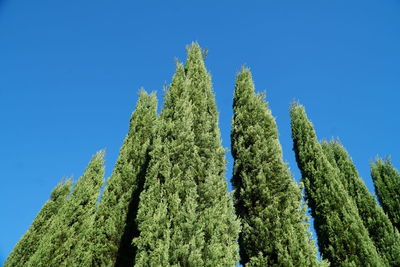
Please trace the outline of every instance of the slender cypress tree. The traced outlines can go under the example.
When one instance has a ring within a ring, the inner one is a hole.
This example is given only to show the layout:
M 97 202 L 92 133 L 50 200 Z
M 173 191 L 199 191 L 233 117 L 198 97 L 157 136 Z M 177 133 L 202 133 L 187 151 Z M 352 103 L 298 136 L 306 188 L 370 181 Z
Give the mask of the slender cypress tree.
M 218 124 L 218 115 L 210 75 L 206 69 L 201 48 L 197 43 L 192 43 L 187 50 L 187 61 L 185 67 L 186 80 L 188 81 L 189 99 L 193 104 L 193 114 L 195 141 L 201 159 L 199 164 L 196 169 L 196 175 L 195 180 L 198 186 L 199 203 L 198 210 L 199 217 L 204 233 L 205 246 L 203 252 L 204 266 L 233 266 L 238 259 L 238 248 L 237 241 L 239 230 L 239 222 L 236 217 L 234 210 L 232 199 L 228 193 L 225 175 L 225 150 L 222 146 Z
M 41 242 L 37 250 L 28 262 L 27 266 L 32 266 L 36 267 L 45 266 L 74 266 L 75 255 L 79 253 L 75 249 L 80 247 L 78 243 L 83 241 L 93 221 L 97 198 L 98 200 L 100 187 L 102 186 L 104 173 L 104 152 L 100 151 L 94 155 L 84 173 L 77 182 L 67 202 L 63 205 L 55 219 L 49 227 L 48 234 Z
M 371 175 L 374 183 L 375 191 L 377 195 L 379 201 L 383 209 L 388 216 L 394 226 L 400 231 L 400 174 L 398 170 L 394 168 L 389 157 L 384 160 L 378 158 L 375 163 L 371 163 Z
M 377 203 L 373 195 L 368 190 L 365 184 L 359 175 L 356 168 L 347 152 L 340 142 L 334 141 L 329 142 L 323 141 L 322 145 L 325 154 L 331 165 L 338 168 L 340 181 L 343 184 L 349 195 L 354 201 L 358 209 L 361 218 L 381 258 L 385 260 L 387 265 L 392 266 L 400 266 L 400 237 L 398 232 L 391 223 L 388 217 Z
M 205 68 L 202 53 L 197 43 L 188 47 L 188 57 L 185 67 L 179 63 L 171 85 L 165 99 L 165 106 L 160 116 L 145 185 L 145 189 L 141 195 L 137 220 L 139 225 L 140 236 L 133 241 L 139 247 L 135 262 L 139 266 L 234 266 L 237 260 L 238 251 L 237 240 L 239 225 L 234 213 L 232 201 L 227 191 L 227 185 L 224 175 L 225 167 L 224 150 L 221 145 L 217 114 L 210 76 Z
M 292 133 L 297 163 L 302 175 L 302 179 L 305 185 L 305 191 L 307 200 L 314 218 L 314 226 L 317 233 L 319 247 L 323 258 L 328 259 L 333 266 L 384 266 L 384 262 L 379 256 L 374 245 L 367 232 L 358 213 L 357 207 L 345 189 L 340 180 L 338 171 L 329 163 L 317 138 L 312 124 L 308 119 L 303 106 L 295 104 L 290 108 Z
M 195 181 L 196 169 L 201 162 L 194 140 L 192 103 L 190 102 L 182 64 L 178 64 L 172 83 L 165 97 L 165 104 L 156 128 L 156 136 L 145 183 L 145 188 L 140 197 L 138 216 L 137 218 L 140 234 L 134 241 L 138 248 L 136 259 L 136 266 L 203 266 L 202 251 L 204 246 L 201 226 L 198 220 L 197 205 L 198 198 Z
M 157 116 L 157 100 L 155 94 L 147 94 L 143 89 L 140 93 L 136 108 L 131 117 L 129 131 L 120 150 L 120 154 L 111 177 L 109 178 L 96 213 L 93 229 L 90 234 L 92 242 L 91 249 L 90 248 L 92 266 L 112 266 L 115 264 L 121 266 L 132 266 L 133 264 L 135 250 L 131 242 L 133 237 L 137 234 L 135 219 L 137 213 L 139 197 L 140 193 L 143 189 L 144 179 L 149 159 L 149 152 L 152 135 L 153 126 Z
M 242 228 L 239 240 L 240 247 L 241 263 L 247 266 L 314 266 L 318 265 L 316 248 L 311 238 L 305 210 L 302 205 L 302 194 L 300 189 L 293 179 L 290 172 L 282 158 L 282 150 L 278 138 L 278 132 L 276 124 L 267 103 L 263 100 L 263 95 L 259 95 L 254 92 L 254 86 L 250 70 L 243 67 L 237 76 L 235 87 L 233 106 L 234 113 L 231 133 L 232 153 L 234 160 L 234 170 L 232 180 L 234 192 L 236 212 L 241 220 Z
M 67 200 L 67 196 L 70 192 L 72 182 L 71 178 L 61 182 L 55 187 L 51 193 L 50 198 L 44 205 L 36 217 L 27 231 L 17 244 L 4 264 L 4 267 L 14 267 L 25 266 L 30 257 L 34 254 L 41 240 L 47 233 L 48 227 L 57 215 L 59 210 Z

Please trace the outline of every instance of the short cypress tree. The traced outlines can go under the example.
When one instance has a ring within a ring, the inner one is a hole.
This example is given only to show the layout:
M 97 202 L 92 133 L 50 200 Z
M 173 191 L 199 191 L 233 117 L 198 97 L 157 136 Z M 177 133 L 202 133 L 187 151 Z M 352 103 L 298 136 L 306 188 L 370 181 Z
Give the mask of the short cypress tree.
M 172 83 L 165 97 L 165 104 L 156 128 L 156 136 L 151 154 L 151 158 L 145 183 L 145 188 L 140 197 L 139 208 L 137 219 L 140 232 L 140 236 L 133 241 L 138 247 L 136 258 L 136 266 L 203 266 L 202 252 L 203 246 L 203 237 L 197 211 L 198 202 L 197 188 L 194 180 L 197 166 L 201 163 L 197 148 L 194 141 L 192 104 L 190 102 L 182 64 L 178 64 Z
M 400 174 L 398 170 L 394 168 L 389 157 L 384 160 L 377 158 L 375 162 L 371 164 L 371 174 L 374 184 L 376 194 L 379 201 L 383 209 L 388 216 L 394 226 L 400 231 Z
M 111 177 L 109 178 L 96 213 L 95 220 L 91 234 L 91 250 L 90 248 L 92 266 L 113 266 L 114 264 L 126 266 L 132 266 L 134 258 L 134 248 L 131 243 L 132 239 L 137 233 L 135 221 L 138 207 L 139 195 L 143 188 L 144 179 L 149 159 L 149 152 L 153 128 L 157 115 L 157 100 L 155 94 L 147 94 L 143 89 L 140 93 L 136 108 L 131 117 L 129 131 L 120 150 L 120 154 Z
M 332 166 L 337 167 L 339 171 L 339 178 L 350 196 L 354 201 L 358 209 L 361 218 L 381 258 L 385 260 L 388 266 L 400 266 L 400 237 L 398 232 L 391 223 L 388 217 L 377 203 L 373 195 L 368 190 L 364 182 L 360 177 L 356 168 L 348 154 L 348 153 L 339 141 L 333 141 L 329 142 L 323 141 L 322 145 L 325 154 Z
M 276 124 L 267 103 L 263 100 L 263 95 L 259 95 L 254 92 L 254 86 L 250 70 L 243 67 L 237 76 L 235 86 L 233 108 L 234 112 L 231 135 L 232 153 L 234 160 L 234 170 L 232 180 L 236 211 L 242 223 L 242 229 L 239 240 L 240 247 L 241 263 L 247 266 L 314 266 L 318 265 L 316 248 L 311 238 L 305 210 L 302 205 L 302 194 L 299 187 L 292 178 L 291 174 L 282 158 L 282 150 L 278 138 L 278 132 Z
M 311 209 L 311 213 L 314 218 L 314 225 L 318 238 L 318 244 L 323 258 L 327 259 L 334 266 L 384 266 L 384 262 L 379 256 L 373 243 L 369 236 L 367 231 L 363 224 L 354 201 L 352 200 L 339 179 L 339 173 L 328 161 L 318 140 L 312 124 L 308 119 L 303 106 L 295 104 L 290 108 L 292 133 L 296 158 L 298 166 L 302 174 L 302 179 L 305 185 L 306 198 Z
M 76 256 L 83 252 L 75 251 L 76 248 L 80 248 L 79 243 L 84 241 L 93 221 L 97 198 L 98 200 L 100 187 L 102 186 L 104 173 L 104 152 L 100 151 L 94 155 L 84 173 L 77 182 L 67 202 L 63 205 L 58 214 L 57 218 L 53 221 L 49 227 L 48 234 L 41 242 L 37 250 L 28 262 L 27 266 L 32 266 L 36 267 L 43 266 L 75 266 Z
M 5 262 L 3 267 L 14 267 L 25 266 L 30 257 L 34 254 L 41 240 L 47 233 L 48 227 L 57 215 L 59 210 L 67 200 L 67 196 L 70 192 L 72 182 L 70 178 L 61 182 L 55 187 L 51 193 L 50 198 L 43 206 L 27 231 L 19 241 Z
M 204 236 L 205 246 L 203 252 L 204 266 L 233 266 L 238 259 L 238 248 L 237 241 L 239 230 L 239 223 L 234 212 L 233 201 L 228 193 L 225 172 L 226 165 L 225 156 L 225 150 L 222 146 L 218 124 L 218 115 L 211 81 L 211 77 L 205 66 L 202 50 L 197 43 L 192 43 L 187 50 L 187 61 L 185 67 L 186 80 L 188 81 L 189 99 L 193 105 L 193 122 L 195 138 L 195 143 L 198 148 L 198 152 L 201 158 L 200 163 L 196 169 L 195 181 L 198 186 L 199 204 L 198 208 L 199 220 L 204 231 Z

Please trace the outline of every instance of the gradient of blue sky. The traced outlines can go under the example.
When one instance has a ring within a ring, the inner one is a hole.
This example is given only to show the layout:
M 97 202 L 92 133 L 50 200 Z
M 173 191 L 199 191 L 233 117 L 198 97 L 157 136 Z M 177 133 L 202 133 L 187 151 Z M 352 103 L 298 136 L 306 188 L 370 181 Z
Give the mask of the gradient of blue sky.
M 2 217 L 0 221 L 0 264 L 28 227 L 56 184 L 62 176 L 80 176 L 92 154 L 103 147 L 107 150 L 107 176 L 111 173 L 141 86 L 148 90 L 156 90 L 161 98 L 163 85 L 170 82 L 174 69 L 174 57 L 185 60 L 185 46 L 194 40 L 209 50 L 206 63 L 212 75 L 220 117 L 220 123 L 224 146 L 229 147 L 232 95 L 235 75 L 243 63 L 251 68 L 258 92 L 266 89 L 268 100 L 278 124 L 285 159 L 289 164 L 296 178 L 300 177 L 293 154 L 288 109 L 291 100 L 297 99 L 304 104 L 320 138 L 339 137 L 350 153 L 371 191 L 373 190 L 369 172 L 369 162 L 376 155 L 391 154 L 395 166 L 400 167 L 398 108 L 400 85 L 400 0 L 377 1 L 319 1 L 160 1 L 62 0 L 56 1 L 0 0 L 0 119 L 1 127 L 0 150 L 1 181 L 0 192 L 0 209 Z M 227 178 L 231 175 L 231 158 L 229 152 Z

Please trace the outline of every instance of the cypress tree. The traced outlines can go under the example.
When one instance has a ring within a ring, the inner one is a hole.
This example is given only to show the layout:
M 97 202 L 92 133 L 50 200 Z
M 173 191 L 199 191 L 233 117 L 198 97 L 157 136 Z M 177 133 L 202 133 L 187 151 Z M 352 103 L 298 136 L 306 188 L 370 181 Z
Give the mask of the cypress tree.
M 225 150 L 222 146 L 218 124 L 218 115 L 211 81 L 211 77 L 205 66 L 202 50 L 197 43 L 192 43 L 187 50 L 187 61 L 185 67 L 186 80 L 188 81 L 189 99 L 193 104 L 193 122 L 195 138 L 195 143 L 198 148 L 198 152 L 201 158 L 200 163 L 197 167 L 195 181 L 198 186 L 199 204 L 198 208 L 199 220 L 204 231 L 204 236 L 205 246 L 203 252 L 204 266 L 233 266 L 238 259 L 238 248 L 237 241 L 239 230 L 239 223 L 234 212 L 233 201 L 228 193 L 225 175 L 226 160 L 225 162 Z
M 102 186 L 104 173 L 104 152 L 100 151 L 95 154 L 89 164 L 84 173 L 77 182 L 67 202 L 63 205 L 58 214 L 59 214 L 49 227 L 48 234 L 41 242 L 37 250 L 28 262 L 27 266 L 32 266 L 36 267 L 43 266 L 76 266 L 73 261 L 77 260 L 76 255 L 83 253 L 75 249 L 80 248 L 79 243 L 84 242 L 87 232 L 90 228 L 93 221 L 97 198 L 98 200 L 100 187 Z
M 224 175 L 225 167 L 224 150 L 221 145 L 217 114 L 210 76 L 205 68 L 202 52 L 198 44 L 192 44 L 188 49 L 188 58 L 185 66 L 178 64 L 173 80 L 165 98 L 165 104 L 158 123 L 144 190 L 141 195 L 137 220 L 141 235 L 133 241 L 139 247 L 135 262 L 139 266 L 235 266 L 238 256 L 237 236 L 240 227 L 234 213 L 232 201 L 227 191 L 227 185 Z
M 256 94 L 250 70 L 243 67 L 236 79 L 233 106 L 234 113 L 231 133 L 232 153 L 234 160 L 234 168 L 232 182 L 235 191 L 234 195 L 236 211 L 242 223 L 242 229 L 239 240 L 240 247 L 241 263 L 247 266 L 318 266 L 316 247 L 310 237 L 309 225 L 306 223 L 307 219 L 302 203 L 302 194 L 300 189 L 293 179 L 290 172 L 282 158 L 282 149 L 278 139 L 278 132 L 275 120 L 262 95 Z
M 358 213 L 357 207 L 349 195 L 340 181 L 338 171 L 329 163 L 317 138 L 312 124 L 308 119 L 303 106 L 296 104 L 291 106 L 290 112 L 291 116 L 292 135 L 297 163 L 302 175 L 302 179 L 305 185 L 305 191 L 307 200 L 314 218 L 314 225 L 318 238 L 318 244 L 323 258 L 328 259 L 333 266 L 384 266 L 384 262 L 379 256 L 374 245 L 367 232 Z
M 198 219 L 197 206 L 198 197 L 196 187 L 195 178 L 197 166 L 201 163 L 194 140 L 192 103 L 190 102 L 182 64 L 178 64 L 172 83 L 165 97 L 165 104 L 156 128 L 156 133 L 144 189 L 140 197 L 139 207 L 137 219 L 140 232 L 140 236 L 133 240 L 138 249 L 135 262 L 137 266 L 205 266 L 202 257 L 203 237 Z
M 394 226 L 400 231 L 400 174 L 398 170 L 394 168 L 389 157 L 384 160 L 378 158 L 375 162 L 371 164 L 371 174 L 374 184 L 376 194 L 379 201 L 383 209 L 388 216 Z
M 71 178 L 61 182 L 52 190 L 49 200 L 45 203 L 27 231 L 19 241 L 5 262 L 3 267 L 14 267 L 25 266 L 30 257 L 34 254 L 41 240 L 47 233 L 48 227 L 57 215 L 58 211 L 64 204 L 71 189 Z
M 376 248 L 382 259 L 384 259 L 389 266 L 400 266 L 400 237 L 398 231 L 394 228 L 389 219 L 382 209 L 377 203 L 373 195 L 368 190 L 364 182 L 360 177 L 356 168 L 347 152 L 340 142 L 334 141 L 329 142 L 323 141 L 322 145 L 325 154 L 332 166 L 338 168 L 339 172 L 339 178 L 344 187 L 347 191 L 349 195 L 354 201 L 358 209 L 361 218 Z
M 149 152 L 152 135 L 153 126 L 157 116 L 157 100 L 155 94 L 147 94 L 143 89 L 140 93 L 136 108 L 131 117 L 129 131 L 120 150 L 121 151 L 112 174 L 108 181 L 103 194 L 96 214 L 92 232 L 91 233 L 92 244 L 88 258 L 92 257 L 91 261 L 93 266 L 113 266 L 114 264 L 126 266 L 132 266 L 133 264 L 135 250 L 131 242 L 133 237 L 137 234 L 135 219 L 137 213 L 139 197 L 140 193 L 143 189 L 144 179 L 149 159 Z

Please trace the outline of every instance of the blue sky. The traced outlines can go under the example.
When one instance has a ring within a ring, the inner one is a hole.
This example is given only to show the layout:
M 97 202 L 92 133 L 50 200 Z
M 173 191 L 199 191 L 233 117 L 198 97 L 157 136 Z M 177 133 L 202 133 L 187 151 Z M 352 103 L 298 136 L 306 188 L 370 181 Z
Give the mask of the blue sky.
M 295 99 L 304 104 L 320 139 L 338 136 L 350 153 L 369 189 L 373 190 L 369 172 L 369 162 L 377 155 L 391 155 L 395 166 L 400 167 L 398 100 L 400 96 L 400 0 L 378 1 L 293 1 L 158 1 L 64 0 L 54 1 L 0 0 L 0 117 L 1 127 L 0 150 L 1 183 L 0 190 L 0 209 L 2 217 L 0 221 L 0 264 L 28 227 L 48 197 L 51 190 L 63 176 L 80 176 L 90 158 L 98 149 L 106 148 L 107 176 L 111 172 L 127 129 L 130 115 L 134 108 L 139 88 L 143 87 L 150 91 L 156 90 L 161 99 L 163 86 L 170 82 L 174 69 L 174 57 L 185 61 L 185 46 L 195 40 L 210 51 L 205 62 L 212 75 L 220 117 L 220 124 L 224 146 L 229 147 L 232 97 L 235 74 L 244 63 L 252 69 L 257 91 L 266 90 L 271 109 L 277 120 L 285 158 L 297 179 L 300 175 L 293 155 L 288 110 L 290 102 Z M 228 152 L 227 178 L 231 175 L 232 160 Z

